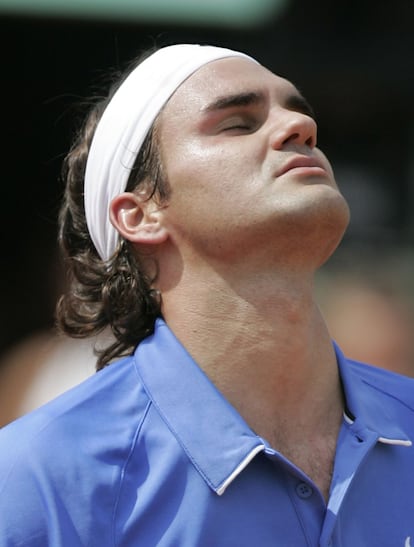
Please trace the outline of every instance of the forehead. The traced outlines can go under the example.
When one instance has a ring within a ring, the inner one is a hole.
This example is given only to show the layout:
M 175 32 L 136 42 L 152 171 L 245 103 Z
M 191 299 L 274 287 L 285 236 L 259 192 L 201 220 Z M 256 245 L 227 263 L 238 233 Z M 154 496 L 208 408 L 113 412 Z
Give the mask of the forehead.
M 298 93 L 294 85 L 286 79 L 276 75 L 261 65 L 249 59 L 235 57 L 217 60 L 204 65 L 182 83 L 172 96 L 165 107 L 163 115 L 176 114 L 180 115 L 190 111 L 201 111 L 220 97 L 248 92 L 257 92 L 270 99 L 274 98 L 283 101 L 285 97 Z

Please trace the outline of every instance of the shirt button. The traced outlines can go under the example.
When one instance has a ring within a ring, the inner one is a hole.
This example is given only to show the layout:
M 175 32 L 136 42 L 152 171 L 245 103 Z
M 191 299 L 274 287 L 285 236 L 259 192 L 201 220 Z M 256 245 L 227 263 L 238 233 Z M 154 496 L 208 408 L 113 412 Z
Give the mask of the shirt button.
M 296 485 L 296 492 L 298 496 L 302 499 L 308 499 L 313 494 L 313 490 L 307 483 L 303 482 L 300 483 Z

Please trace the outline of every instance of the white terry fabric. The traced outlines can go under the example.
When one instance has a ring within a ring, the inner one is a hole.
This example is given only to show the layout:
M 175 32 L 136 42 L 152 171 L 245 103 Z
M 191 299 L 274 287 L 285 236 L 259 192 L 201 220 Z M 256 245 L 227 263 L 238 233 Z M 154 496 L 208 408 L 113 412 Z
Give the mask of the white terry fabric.
M 131 169 L 146 136 L 160 111 L 177 88 L 193 73 L 207 63 L 223 58 L 239 56 L 254 60 L 243 53 L 224 48 L 191 44 L 178 44 L 160 49 L 146 59 L 132 71 L 116 92 L 106 108 L 97 126 L 91 145 L 87 161 L 84 185 L 85 215 L 91 238 L 102 260 L 110 259 L 117 247 L 119 235 L 109 220 L 109 207 L 112 199 L 125 190 Z

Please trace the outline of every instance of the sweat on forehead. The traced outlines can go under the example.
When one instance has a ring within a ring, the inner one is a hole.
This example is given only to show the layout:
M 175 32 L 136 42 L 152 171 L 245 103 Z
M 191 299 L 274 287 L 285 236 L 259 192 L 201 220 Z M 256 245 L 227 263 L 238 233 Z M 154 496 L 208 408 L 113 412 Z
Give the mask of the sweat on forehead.
M 85 215 L 90 235 L 98 253 L 103 260 L 108 260 L 116 250 L 119 239 L 119 234 L 110 222 L 109 209 L 112 199 L 125 190 L 130 173 L 140 149 L 155 119 L 172 94 L 187 78 L 204 65 L 215 60 L 230 57 L 242 57 L 255 61 L 244 53 L 224 48 L 191 44 L 179 44 L 160 49 L 147 58 L 132 71 L 119 88 L 107 106 L 98 124 L 91 144 L 86 167 L 84 186 Z

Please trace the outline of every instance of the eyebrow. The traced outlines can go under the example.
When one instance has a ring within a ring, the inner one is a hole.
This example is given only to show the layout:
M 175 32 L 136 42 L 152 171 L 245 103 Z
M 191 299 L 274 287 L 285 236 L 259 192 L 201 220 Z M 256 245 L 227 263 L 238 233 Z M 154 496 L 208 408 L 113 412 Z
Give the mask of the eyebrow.
M 247 106 L 256 105 L 264 102 L 265 98 L 263 93 L 253 91 L 253 92 L 238 93 L 236 94 L 223 96 L 218 98 L 211 103 L 206 106 L 202 108 L 202 112 L 212 112 L 218 110 L 222 110 L 234 107 Z
M 213 111 L 222 110 L 234 107 L 257 105 L 261 104 L 265 102 L 265 95 L 261 92 L 251 91 L 253 92 L 245 92 L 219 97 L 209 104 L 202 108 L 202 112 L 208 113 Z M 298 92 L 294 92 L 289 95 L 285 101 L 286 108 L 300 112 L 313 118 L 315 118 L 315 113 L 309 102 Z

